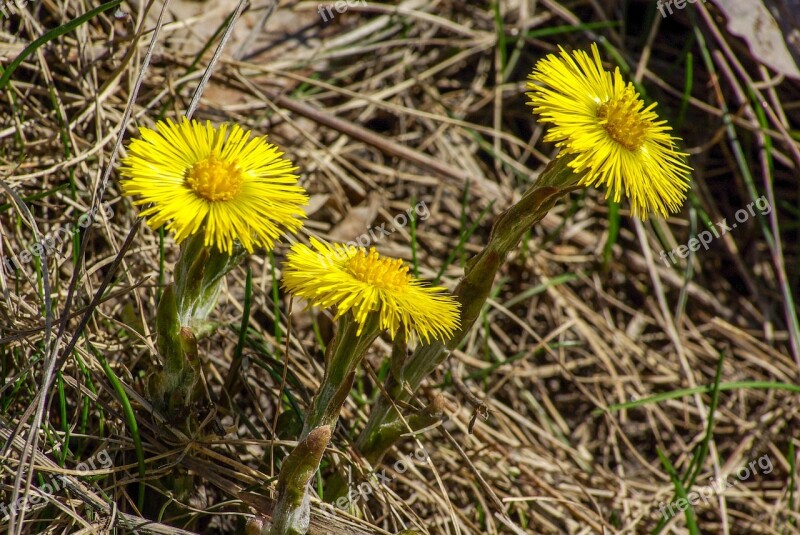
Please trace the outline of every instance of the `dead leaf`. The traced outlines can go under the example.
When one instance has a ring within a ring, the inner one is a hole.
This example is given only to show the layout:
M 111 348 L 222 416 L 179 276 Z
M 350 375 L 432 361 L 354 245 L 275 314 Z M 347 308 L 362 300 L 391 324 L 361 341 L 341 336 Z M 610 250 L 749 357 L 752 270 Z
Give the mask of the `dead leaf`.
M 311 216 L 324 206 L 330 198 L 330 194 L 315 194 L 310 196 L 308 204 L 304 207 L 304 211 L 306 216 Z
M 372 191 L 361 206 L 353 208 L 329 233 L 330 238 L 339 241 L 350 241 L 369 231 L 370 227 L 377 216 L 379 210 L 382 203 L 382 195 L 378 192 Z
M 745 40 L 755 58 L 774 70 L 788 77 L 800 79 L 800 71 L 787 45 L 778 23 L 762 0 L 713 0 L 727 18 L 729 31 Z M 788 0 L 774 3 L 789 4 Z

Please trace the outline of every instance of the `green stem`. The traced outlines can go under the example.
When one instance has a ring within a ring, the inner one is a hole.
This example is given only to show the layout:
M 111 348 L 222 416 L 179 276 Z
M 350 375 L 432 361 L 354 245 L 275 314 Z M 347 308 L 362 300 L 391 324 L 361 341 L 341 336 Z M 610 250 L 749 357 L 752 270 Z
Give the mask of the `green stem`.
M 309 486 L 311 478 L 318 468 L 323 453 L 338 420 L 339 415 L 352 387 L 356 369 L 361 362 L 367 350 L 379 333 L 377 313 L 370 314 L 359 335 L 359 326 L 349 312 L 339 320 L 336 337 L 328 346 L 325 357 L 325 372 L 319 389 L 313 399 L 306 416 L 303 430 L 297 445 L 281 466 L 277 488 L 278 499 L 273 510 L 271 526 L 262 531 L 265 535 L 302 535 L 307 532 L 310 518 Z
M 157 345 L 163 368 L 152 372 L 147 380 L 148 394 L 155 407 L 174 422 L 187 418 L 188 428 L 193 427 L 195 417 L 191 407 L 205 397 L 205 389 L 202 383 L 202 368 L 197 349 L 197 339 L 211 331 L 211 324 L 207 319 L 215 306 L 223 284 L 225 275 L 240 263 L 244 256 L 244 251 L 239 247 L 230 255 L 204 245 L 204 233 L 197 233 L 186 240 L 181 247 L 181 254 L 175 268 L 173 283 L 167 286 L 162 294 L 156 314 Z
M 400 366 L 393 366 L 393 373 L 386 379 L 385 388 L 391 399 L 380 396 L 370 415 L 369 419 L 356 444 L 357 448 L 368 462 L 373 465 L 377 464 L 405 431 L 405 426 L 398 426 L 398 415 L 391 402 L 407 402 L 425 378 L 431 374 L 463 340 L 480 314 L 492 288 L 494 279 L 509 253 L 517 246 L 524 233 L 541 220 L 562 196 L 581 187 L 579 183 L 581 176 L 574 173 L 569 166 L 570 156 L 552 160 L 542 173 L 538 181 L 528 189 L 518 203 L 512 206 L 499 216 L 492 229 L 488 244 L 480 253 L 468 262 L 464 276 L 455 290 L 455 295 L 461 304 L 461 322 L 459 331 L 446 344 L 439 342 L 420 346 L 411 357 Z
M 377 314 L 370 314 L 361 334 L 357 334 L 359 327 L 350 313 L 340 319 L 335 339 L 328 345 L 325 358 L 325 372 L 319 389 L 313 399 L 306 418 L 301 436 L 301 441 L 314 429 L 326 425 L 335 428 L 341 410 L 352 386 L 355 371 L 367 350 L 378 335 Z
M 331 427 L 326 425 L 313 430 L 303 439 L 286 459 L 281 468 L 277 485 L 278 499 L 273 510 L 272 524 L 262 528 L 262 533 L 268 533 L 287 535 L 304 535 L 308 530 L 310 522 L 310 499 L 308 488 L 310 481 L 318 467 L 322 456 L 331 436 Z

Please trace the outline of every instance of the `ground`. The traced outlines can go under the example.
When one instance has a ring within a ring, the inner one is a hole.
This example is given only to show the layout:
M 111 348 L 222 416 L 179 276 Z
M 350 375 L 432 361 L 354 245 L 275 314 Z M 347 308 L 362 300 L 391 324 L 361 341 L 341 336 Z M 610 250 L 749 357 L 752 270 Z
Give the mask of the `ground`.
M 323 372 L 321 344 L 331 340 L 332 315 L 291 301 L 279 286 L 287 245 L 254 253 L 231 274 L 212 318 L 217 328 L 199 344 L 210 402 L 191 408 L 207 425 L 187 435 L 163 420 L 145 396 L 144 381 L 158 358 L 153 334 L 156 305 L 180 251 L 171 234 L 136 223 L 140 209 L 120 193 L 118 166 L 138 128 L 189 113 L 200 120 L 236 122 L 276 143 L 294 163 L 311 199 L 301 240 L 310 234 L 346 242 L 372 232 L 377 249 L 417 267 L 420 277 L 454 288 L 468 259 L 481 250 L 495 221 L 536 179 L 557 151 L 526 104 L 526 78 L 538 60 L 558 49 L 586 49 L 598 42 L 608 69 L 618 67 L 674 129 L 693 169 L 689 197 L 679 214 L 641 221 L 593 187 L 570 194 L 524 237 L 495 280 L 492 295 L 465 342 L 416 394 L 413 405 L 444 401 L 444 419 L 394 448 L 380 466 L 366 467 L 353 448 L 388 371 L 389 337 L 381 337 L 367 355 L 315 483 L 314 521 L 339 533 L 635 533 L 798 533 L 797 454 L 800 330 L 797 325 L 800 137 L 800 87 L 729 26 L 718 2 L 695 2 L 662 17 L 655 1 L 521 1 L 285 2 L 255 1 L 234 18 L 238 3 L 196 1 L 98 3 L 56 1 L 3 4 L 9 13 L 0 22 L 0 156 L 1 200 L 0 403 L 0 525 L 11 533 L 124 532 L 137 525 L 140 533 L 236 533 L 272 499 L 278 469 Z M 345 510 L 319 506 L 325 480 L 335 471 L 346 474 L 354 490 Z M 761 28 L 755 37 L 775 37 L 775 28 Z M 692 243 L 713 228 L 714 239 Z

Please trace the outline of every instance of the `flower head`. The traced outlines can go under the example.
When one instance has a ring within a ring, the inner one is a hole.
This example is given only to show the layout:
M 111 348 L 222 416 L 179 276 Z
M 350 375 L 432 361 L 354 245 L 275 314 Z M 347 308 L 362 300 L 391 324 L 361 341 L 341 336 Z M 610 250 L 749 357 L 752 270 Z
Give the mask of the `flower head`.
M 270 249 L 284 231 L 295 232 L 301 227 L 304 214 L 301 206 L 307 204 L 305 189 L 297 185 L 296 169 L 275 146 L 266 142 L 266 137 L 254 137 L 237 125 L 221 125 L 217 130 L 207 121 L 205 125 L 184 118 L 177 124 L 169 120 L 156 123 L 156 130 L 140 128 L 141 138 L 131 141 L 121 169 L 123 194 L 140 197 L 133 204 L 153 204 L 142 212 L 152 229 L 167 224 L 167 230 L 173 230 L 178 243 L 201 230 L 205 233 L 204 244 L 232 254 L 235 238 L 250 253 L 256 245 Z
M 603 184 L 607 186 L 606 198 L 613 193 L 614 201 L 619 201 L 622 191 L 630 199 L 633 215 L 644 219 L 652 212 L 665 216 L 680 209 L 688 187 L 688 175 L 691 169 L 684 161 L 686 154 L 676 150 L 676 139 L 668 133 L 672 129 L 654 113 L 655 103 L 646 107 L 631 83 L 625 83 L 618 68 L 612 73 L 603 69 L 597 46 L 592 44 L 592 58 L 584 51 L 575 51 L 571 55 L 562 49 L 559 56 L 551 54 L 537 63 L 528 83 L 530 102 L 541 121 L 552 125 L 544 139 L 562 148 L 558 156 L 574 156 L 569 165 L 576 173 L 583 174 L 581 185 Z
M 392 338 L 402 323 L 407 338 L 414 331 L 427 342 L 431 339 L 448 339 L 459 326 L 458 302 L 441 287 L 427 287 L 408 273 L 409 268 L 400 260 L 380 256 L 374 248 L 369 249 L 339 244 L 329 244 L 311 237 L 311 248 L 303 244 L 295 244 L 288 254 L 283 276 L 284 287 L 296 296 L 309 300 L 312 305 L 323 307 L 337 306 L 337 318 L 352 310 L 360 334 L 370 312 L 378 312 L 379 328 L 388 330 Z

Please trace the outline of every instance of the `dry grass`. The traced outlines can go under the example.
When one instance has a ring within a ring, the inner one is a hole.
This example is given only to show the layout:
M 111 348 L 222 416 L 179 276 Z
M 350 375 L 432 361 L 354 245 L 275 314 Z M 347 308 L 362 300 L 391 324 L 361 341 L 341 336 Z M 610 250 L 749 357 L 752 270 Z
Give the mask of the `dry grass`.
M 201 344 L 214 405 L 205 432 L 188 438 L 164 423 L 142 396 L 142 377 L 157 358 L 150 327 L 160 286 L 169 279 L 177 249 L 170 238 L 135 224 L 137 212 L 117 189 L 115 142 L 160 117 L 185 113 L 204 74 L 211 74 L 194 117 L 237 122 L 269 135 L 301 167 L 302 182 L 313 195 L 308 232 L 348 240 L 423 201 L 431 213 L 412 233 L 404 226 L 378 244 L 382 251 L 411 260 L 415 250 L 421 276 L 432 278 L 444 267 L 443 283 L 453 288 L 465 259 L 479 250 L 496 215 L 514 201 L 554 153 L 524 102 L 524 79 L 536 60 L 557 46 L 584 47 L 602 35 L 684 139 L 694 167 L 693 196 L 678 217 L 642 223 L 616 213 L 596 190 L 572 197 L 556 207 L 507 263 L 479 326 L 419 395 L 423 399 L 442 393 L 448 404 L 448 420 L 401 445 L 383 464 L 390 481 L 332 520 L 315 509 L 319 526 L 337 525 L 343 533 L 394 533 L 404 528 L 433 533 L 645 533 L 656 529 L 659 504 L 674 499 L 675 489 L 659 452 L 684 476 L 703 445 L 707 445 L 695 488 L 718 476 L 735 480 L 737 469 L 767 455 L 772 465 L 693 509 L 699 531 L 718 533 L 796 533 L 800 522 L 797 497 L 798 335 L 787 318 L 798 289 L 799 85 L 771 77 L 739 41 L 728 36 L 711 3 L 697 3 L 663 21 L 650 1 L 503 2 L 497 7 L 486 2 L 405 0 L 399 6 L 370 2 L 322 23 L 315 2 L 256 2 L 244 12 L 211 72 L 214 51 L 236 2 L 171 1 L 159 21 L 162 4 L 126 3 L 37 48 L 14 72 L 0 95 L 0 174 L 7 192 L 0 215 L 1 255 L 19 255 L 43 236 L 66 236 L 45 263 L 33 260 L 11 274 L 0 269 L 0 377 L 0 503 L 9 504 L 56 474 L 65 474 L 68 488 L 0 525 L 10 533 L 95 533 L 142 524 L 141 516 L 160 521 L 138 528 L 144 533 L 235 533 L 253 511 L 240 500 L 242 491 L 270 496 L 273 476 L 292 436 L 292 405 L 303 408 L 323 373 L 317 340 L 329 338 L 330 318 L 291 309 L 285 297 L 272 300 L 279 273 L 265 254 L 251 255 L 252 309 L 245 344 L 237 348 L 244 310 L 246 270 L 236 270 L 214 316 L 220 329 Z M 389 346 L 379 340 L 347 406 L 323 468 L 326 474 L 338 466 L 358 485 L 369 471 L 350 448 L 375 396 Z M 3 69 L 33 39 L 91 9 L 88 3 L 48 0 L 27 5 L 0 23 L 0 53 Z M 762 194 L 775 210 L 764 218 L 753 218 L 676 266 L 661 263 L 659 252 L 685 243 L 704 221 L 728 219 Z M 145 511 L 137 511 L 140 474 L 128 406 L 134 413 L 142 443 L 147 494 Z M 700 390 L 613 411 L 605 408 L 657 394 L 722 383 L 718 396 Z M 81 214 L 106 203 L 113 213 L 84 232 L 71 234 Z M 108 470 L 78 471 L 76 465 L 106 450 L 113 460 Z M 167 504 L 169 481 L 191 475 L 190 491 Z M 459 238 L 478 223 L 452 265 L 443 265 Z M 400 471 L 396 459 L 423 451 L 427 460 Z M 687 532 L 687 518 L 679 513 L 662 532 Z M 685 95 L 687 52 L 693 54 L 691 95 Z M 284 370 L 288 371 L 283 402 L 279 396 Z

